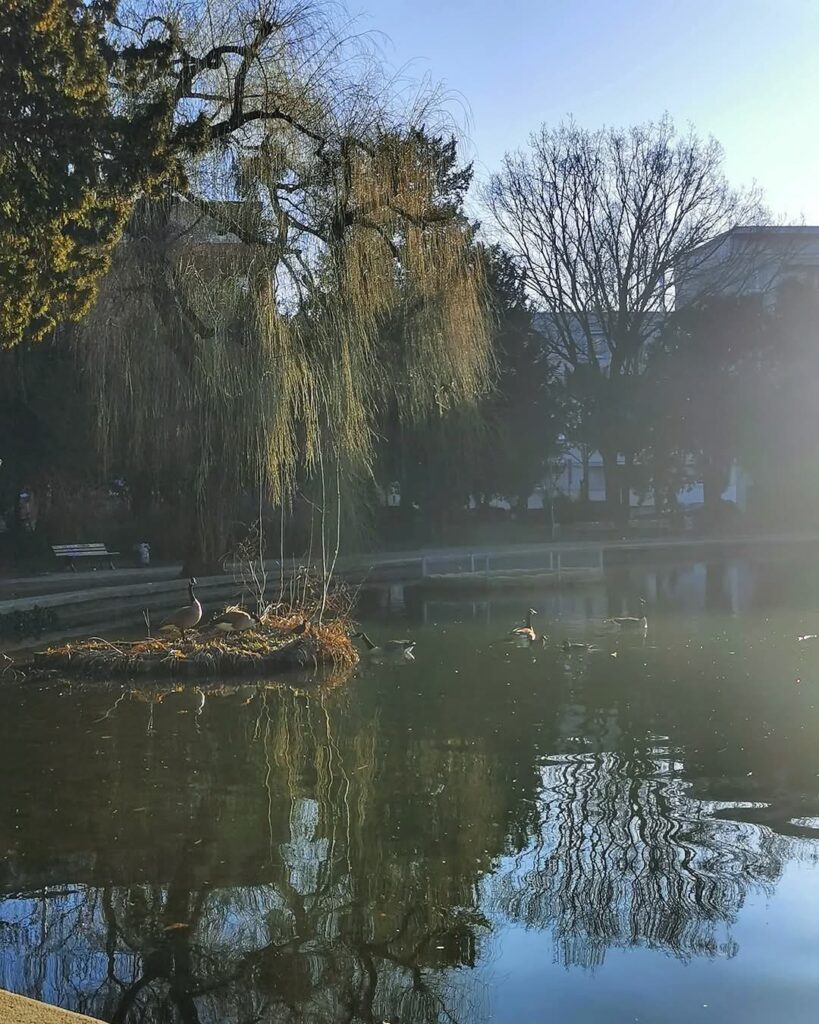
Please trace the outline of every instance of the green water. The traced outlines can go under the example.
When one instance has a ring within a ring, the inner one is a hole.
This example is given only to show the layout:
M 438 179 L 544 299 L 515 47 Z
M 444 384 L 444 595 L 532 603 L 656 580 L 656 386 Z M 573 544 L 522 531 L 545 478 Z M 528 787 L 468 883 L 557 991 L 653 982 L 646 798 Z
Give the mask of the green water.
M 125 1024 L 293 1022 L 461 1022 L 804 1022 L 819 1020 L 819 641 L 795 638 L 819 630 L 819 572 L 804 562 L 634 569 L 582 589 L 457 602 L 385 592 L 393 612 L 369 612 L 367 625 L 376 639 L 413 634 L 418 641 L 415 662 L 363 666 L 344 684 L 298 691 L 246 686 L 177 693 L 68 684 L 0 686 L 0 986 Z M 531 600 L 550 638 L 588 640 L 595 649 L 579 654 L 494 643 L 524 612 Z M 649 633 L 622 636 L 601 620 L 634 609 L 640 596 L 648 600 Z

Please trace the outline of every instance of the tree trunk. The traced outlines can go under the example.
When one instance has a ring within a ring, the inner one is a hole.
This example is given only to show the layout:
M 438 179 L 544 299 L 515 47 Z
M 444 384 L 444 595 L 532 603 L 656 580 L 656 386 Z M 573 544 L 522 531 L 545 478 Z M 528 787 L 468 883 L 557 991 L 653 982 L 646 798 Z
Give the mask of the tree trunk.
M 204 537 L 195 525 L 190 532 L 186 549 L 181 573 L 183 577 L 209 576 L 211 568 L 206 554 Z
M 604 472 L 606 495 L 606 506 L 608 517 L 618 526 L 624 525 L 628 517 L 627 507 L 623 505 L 622 484 L 622 470 L 618 462 L 618 452 L 606 449 L 601 451 Z
M 727 484 L 728 471 L 723 461 L 706 456 L 703 461 L 702 475 L 703 487 L 703 499 L 706 512 L 709 518 L 717 514 L 722 494 Z
M 582 505 L 587 508 L 589 503 L 589 447 L 583 444 L 580 449 L 581 455 L 582 476 L 581 477 L 579 497 Z
M 222 483 L 212 472 L 208 481 L 206 495 L 198 508 L 193 503 L 187 504 L 187 518 L 189 529 L 182 572 L 182 576 L 217 575 L 223 571 L 222 560 L 228 552 L 231 502 L 222 502 Z
M 145 532 L 149 528 L 154 498 L 151 477 L 146 473 L 135 473 L 132 478 L 128 480 L 130 499 L 130 511 L 133 522 L 140 532 Z
M 653 491 L 655 508 L 656 513 L 661 514 L 665 512 L 674 513 L 678 508 L 677 491 L 665 452 L 661 455 L 655 449 L 652 473 L 651 486 Z
M 622 516 L 625 523 L 630 519 L 631 500 L 631 493 L 633 477 L 634 456 L 633 452 L 625 452 L 625 464 L 621 478 L 622 482 L 621 497 L 623 508 Z

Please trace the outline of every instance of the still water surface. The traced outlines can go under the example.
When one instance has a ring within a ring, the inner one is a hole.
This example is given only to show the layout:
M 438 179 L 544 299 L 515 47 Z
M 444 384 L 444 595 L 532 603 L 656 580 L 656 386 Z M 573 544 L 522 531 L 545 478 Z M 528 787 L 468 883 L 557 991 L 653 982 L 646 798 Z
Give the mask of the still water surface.
M 597 586 L 480 601 L 427 601 L 394 590 L 383 599 L 406 605 L 392 620 L 368 623 L 376 639 L 411 632 L 419 639 L 415 663 L 362 666 L 344 686 L 296 690 L 248 686 L 178 693 L 62 684 L 0 687 L 0 986 L 125 1024 L 281 1022 L 407 1024 L 507 1022 L 815 1022 L 819 1015 L 819 640 L 796 640 L 819 629 L 819 572 L 804 564 L 716 564 L 625 571 Z M 595 643 L 588 654 L 496 644 L 531 601 L 549 637 Z M 635 609 L 640 596 L 648 599 L 649 634 L 620 635 L 601 620 Z

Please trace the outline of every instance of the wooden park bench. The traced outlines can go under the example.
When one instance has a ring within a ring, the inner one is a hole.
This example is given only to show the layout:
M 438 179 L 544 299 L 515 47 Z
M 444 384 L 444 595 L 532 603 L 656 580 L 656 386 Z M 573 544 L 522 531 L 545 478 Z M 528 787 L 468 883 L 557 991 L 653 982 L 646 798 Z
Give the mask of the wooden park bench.
M 115 569 L 113 559 L 120 552 L 108 551 L 104 543 L 89 543 L 83 544 L 51 545 L 56 559 L 66 559 L 71 570 L 76 571 L 75 559 L 86 558 L 107 560 L 111 569 Z

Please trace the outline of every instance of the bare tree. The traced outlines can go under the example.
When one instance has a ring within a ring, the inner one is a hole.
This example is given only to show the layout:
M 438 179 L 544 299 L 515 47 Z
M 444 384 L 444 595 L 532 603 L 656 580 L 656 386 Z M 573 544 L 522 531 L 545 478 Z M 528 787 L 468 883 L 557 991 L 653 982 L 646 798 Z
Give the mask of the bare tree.
M 541 327 L 551 354 L 571 374 L 580 370 L 594 410 L 597 437 L 593 440 L 603 456 L 608 502 L 614 519 L 628 515 L 628 481 L 621 481 L 617 454 L 625 453 L 627 465 L 634 454 L 633 437 L 617 436 L 631 389 L 623 387 L 623 378 L 638 375 L 643 368 L 646 348 L 674 304 L 675 269 L 685 262 L 687 274 L 713 258 L 725 232 L 740 224 L 758 223 L 763 213 L 758 192 L 732 189 L 724 174 L 722 149 L 716 140 L 678 133 L 670 117 L 624 130 L 606 128 L 589 132 L 570 121 L 552 129 L 545 126 L 531 136 L 527 150 L 506 155 L 501 170 L 490 179 L 484 196 L 503 243 L 524 267 L 533 297 L 542 310 Z

